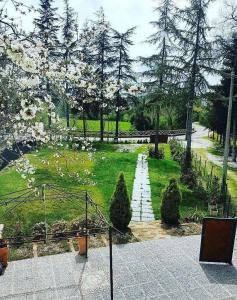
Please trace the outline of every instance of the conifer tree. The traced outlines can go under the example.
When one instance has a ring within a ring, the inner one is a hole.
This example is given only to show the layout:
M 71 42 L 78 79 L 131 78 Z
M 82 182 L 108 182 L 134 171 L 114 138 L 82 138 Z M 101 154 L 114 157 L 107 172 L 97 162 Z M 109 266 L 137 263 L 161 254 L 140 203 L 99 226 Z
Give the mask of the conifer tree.
M 64 4 L 65 6 L 64 10 L 63 25 L 62 37 L 63 39 L 61 47 L 63 57 L 65 65 L 66 71 L 67 72 L 69 66 L 72 62 L 75 57 L 75 53 L 77 45 L 77 35 L 76 37 L 77 30 L 77 26 L 76 21 L 75 14 L 74 10 L 70 7 L 69 2 L 69 0 L 64 0 Z M 70 127 L 70 110 L 69 105 L 66 101 L 66 121 L 67 127 Z M 65 86 L 66 95 L 68 92 L 68 85 L 66 81 Z
M 57 8 L 53 7 L 54 0 L 40 0 L 40 8 L 38 9 L 39 15 L 39 17 L 34 19 L 34 23 L 36 27 L 37 31 L 37 37 L 41 42 L 45 49 L 48 51 L 48 55 L 47 60 L 52 60 L 55 55 L 56 48 L 59 44 L 58 36 L 57 35 L 59 28 L 58 23 L 59 19 L 56 15 Z M 51 127 L 52 120 L 51 117 L 51 110 L 49 107 L 48 112 L 48 126 Z M 50 84 L 48 80 L 47 79 L 46 84 L 47 93 L 49 96 L 50 92 Z
M 99 8 L 101 9 L 97 12 L 97 20 L 93 22 L 95 29 L 93 43 L 93 65 L 95 66 L 98 77 L 98 84 L 100 92 L 98 96 L 100 115 L 100 140 L 103 141 L 104 137 L 104 109 L 108 104 L 104 92 L 106 81 L 109 77 L 111 73 L 111 69 L 113 65 L 114 61 L 114 57 L 112 41 L 111 36 L 111 28 L 110 24 L 106 20 L 103 8 Z
M 221 85 L 218 89 L 218 92 L 226 99 L 228 99 L 229 95 L 230 85 L 231 80 L 230 75 L 232 70 L 234 70 L 235 75 L 237 75 L 237 31 L 233 33 L 232 34 L 231 38 L 223 39 L 225 38 L 220 38 L 220 40 L 219 40 L 223 55 L 223 61 L 222 76 Z M 236 113 L 237 109 L 237 87 L 235 84 L 234 87 L 234 92 L 233 90 L 234 98 L 232 120 L 233 124 L 232 129 L 232 159 L 235 163 L 236 159 L 236 127 L 237 117 Z M 226 111 L 225 105 L 223 104 L 222 103 L 223 109 L 223 111 Z
M 179 207 L 181 202 L 181 194 L 179 188 L 177 184 L 176 179 L 172 178 L 169 184 L 163 193 L 162 201 L 160 211 L 161 209 L 161 220 L 165 223 L 171 225 L 177 225 L 179 222 L 180 215 L 179 211 Z
M 211 64 L 213 63 L 212 48 L 207 36 L 210 29 L 207 23 L 207 10 L 209 5 L 212 0 L 190 0 L 189 6 L 183 9 L 178 9 L 176 16 L 182 25 L 182 27 L 179 33 L 179 43 L 182 49 L 180 57 L 183 67 L 183 73 L 187 76 L 188 100 L 187 107 L 186 136 L 187 140 L 186 155 L 184 163 L 187 171 L 191 169 L 191 148 L 192 126 L 192 119 L 193 107 L 195 100 L 197 94 L 204 91 L 208 84 L 203 73 L 212 71 Z
M 122 95 L 124 84 L 130 81 L 135 81 L 133 74 L 132 67 L 132 63 L 135 61 L 129 57 L 129 46 L 133 45 L 131 38 L 135 31 L 136 27 L 128 29 L 125 33 L 121 33 L 113 29 L 113 37 L 114 43 L 113 43 L 115 55 L 114 60 L 114 64 L 115 66 L 112 74 L 117 82 L 118 88 L 116 95 L 116 101 L 115 105 L 116 109 L 116 126 L 115 139 L 118 143 L 119 120 L 120 116 L 120 111 L 123 106 L 126 105 L 126 101 Z
M 161 4 L 153 10 L 158 14 L 158 20 L 150 22 L 151 24 L 157 31 L 148 38 L 147 42 L 157 47 L 157 53 L 149 57 L 141 57 L 141 62 L 145 65 L 146 69 L 144 76 L 148 78 L 147 84 L 150 91 L 150 104 L 155 112 L 156 118 L 155 154 L 158 154 L 158 139 L 160 116 L 160 106 L 169 87 L 173 85 L 176 74 L 176 59 L 175 46 L 174 42 L 177 34 L 176 26 L 174 20 L 174 9 L 172 0 L 162 0 Z
M 130 202 L 126 185 L 123 172 L 119 175 L 119 179 L 117 183 L 116 188 L 112 197 L 110 209 L 110 219 L 114 227 L 120 230 L 126 230 L 129 223 L 130 223 L 132 214 L 130 204 Z

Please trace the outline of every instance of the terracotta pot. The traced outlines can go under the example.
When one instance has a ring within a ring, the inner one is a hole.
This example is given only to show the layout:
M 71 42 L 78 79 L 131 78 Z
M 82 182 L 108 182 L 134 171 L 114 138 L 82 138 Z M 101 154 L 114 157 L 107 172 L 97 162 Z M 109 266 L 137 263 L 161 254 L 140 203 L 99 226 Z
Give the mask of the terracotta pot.
M 86 255 L 86 239 L 87 241 L 87 245 L 88 243 L 89 237 L 87 236 L 79 236 L 75 239 L 77 239 L 79 250 L 79 254 L 82 255 Z
M 8 261 L 8 257 L 9 251 L 7 246 L 6 245 L 2 246 L 0 244 L 0 263 L 4 266 L 2 267 L 7 267 Z

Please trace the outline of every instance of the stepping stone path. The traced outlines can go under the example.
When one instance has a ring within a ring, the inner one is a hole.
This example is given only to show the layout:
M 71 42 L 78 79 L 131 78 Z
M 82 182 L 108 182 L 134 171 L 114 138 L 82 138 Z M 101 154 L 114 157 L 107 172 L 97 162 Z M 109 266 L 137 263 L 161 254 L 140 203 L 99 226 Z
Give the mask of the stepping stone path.
M 132 200 L 131 204 L 133 213 L 132 214 L 132 221 L 152 221 L 155 219 L 152 207 L 151 200 L 151 193 L 149 176 L 148 167 L 147 156 L 143 154 L 139 154 L 138 157 L 136 170 L 134 183 L 133 188 Z

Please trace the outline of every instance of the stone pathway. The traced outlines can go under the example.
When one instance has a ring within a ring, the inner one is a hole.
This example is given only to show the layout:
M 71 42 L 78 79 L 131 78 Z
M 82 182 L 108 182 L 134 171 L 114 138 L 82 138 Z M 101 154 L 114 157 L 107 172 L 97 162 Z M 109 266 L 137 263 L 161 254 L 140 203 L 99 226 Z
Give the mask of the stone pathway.
M 148 164 L 146 155 L 142 154 L 139 154 L 138 157 L 136 170 L 134 183 L 133 187 L 132 202 L 131 204 L 133 212 L 132 217 L 132 221 L 152 221 L 155 219 L 154 216 L 151 201 L 151 192 L 149 176 L 148 168 Z
M 114 300 L 153 300 L 157 299 L 170 300 L 205 300 L 209 299 L 218 300 L 224 299 L 232 300 L 237 299 L 237 271 L 236 266 L 212 264 L 199 264 L 200 236 L 191 236 L 189 237 L 173 238 L 126 244 L 113 246 Z M 109 248 L 89 249 L 89 255 L 88 260 L 82 258 L 75 252 L 11 262 L 4 275 L 0 277 L 0 300 L 7 300 L 106 300 L 110 300 L 109 279 Z

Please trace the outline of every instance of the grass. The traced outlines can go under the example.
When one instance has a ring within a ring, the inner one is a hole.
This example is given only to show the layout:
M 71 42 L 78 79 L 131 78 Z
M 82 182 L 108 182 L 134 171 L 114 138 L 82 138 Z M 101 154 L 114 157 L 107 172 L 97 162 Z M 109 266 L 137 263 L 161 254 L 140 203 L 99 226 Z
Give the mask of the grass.
M 137 157 L 137 153 L 130 153 L 116 152 L 115 145 L 98 143 L 96 146 L 97 150 L 94 154 L 93 160 L 90 160 L 87 153 L 83 152 L 76 152 L 66 149 L 61 149 L 60 153 L 67 158 L 67 164 L 64 157 L 59 158 L 60 166 L 65 174 L 62 178 L 59 176 L 56 170 L 54 153 L 51 149 L 45 148 L 41 149 L 38 153 L 32 153 L 26 155 L 33 164 L 37 167 L 36 177 L 36 184 L 41 185 L 44 183 L 49 183 L 57 185 L 65 189 L 84 189 L 88 190 L 93 199 L 100 207 L 104 214 L 108 217 L 109 204 L 119 173 L 124 171 L 127 187 L 131 197 Z M 5 224 L 7 228 L 14 228 L 16 223 L 25 224 L 22 228 L 26 233 L 31 234 L 32 225 L 36 223 L 44 220 L 44 206 L 43 201 L 35 201 L 32 203 L 27 203 L 20 205 L 8 214 L 2 216 L 1 222 Z M 81 216 L 84 214 L 84 202 L 75 199 L 74 201 L 51 201 L 50 196 L 51 192 L 46 190 L 46 212 L 47 222 L 50 224 L 57 220 L 64 219 L 68 221 Z M 6 194 L 26 187 L 26 183 L 16 171 L 14 167 L 10 167 L 0 172 L 0 195 Z M 78 172 L 83 180 L 90 179 L 90 183 L 78 182 L 69 177 L 66 171 L 66 166 L 72 172 Z M 1 206 L 0 213 L 9 208 L 2 207 Z M 42 164 L 42 160 L 47 161 L 47 164 Z M 97 184 L 91 184 L 91 180 Z M 89 175 L 85 174 L 90 171 Z M 8 231 L 9 235 L 12 232 Z
M 87 131 L 99 131 L 100 129 L 100 121 L 98 120 L 87 120 L 86 123 L 86 127 Z M 131 123 L 126 121 L 120 121 L 119 124 L 119 130 L 122 131 L 130 131 L 134 130 L 134 129 Z M 107 131 L 115 131 L 115 127 L 116 123 L 115 121 L 105 121 L 104 124 L 104 130 Z M 71 118 L 70 125 L 73 127 L 75 127 L 82 131 L 83 129 L 83 120 L 76 120 Z
M 152 196 L 152 204 L 156 219 L 160 219 L 160 208 L 162 196 L 162 190 L 168 185 L 171 178 L 176 178 L 179 183 L 179 185 L 182 195 L 182 202 L 180 207 L 180 211 L 181 219 L 192 215 L 196 211 L 201 214 L 206 216 L 207 212 L 206 205 L 195 197 L 192 191 L 185 186 L 179 182 L 180 172 L 180 167 L 178 163 L 172 160 L 169 145 L 163 145 L 160 147 L 163 147 L 165 152 L 165 159 L 161 160 L 158 160 L 151 158 L 148 159 L 150 180 Z
M 37 168 L 36 177 L 36 184 L 41 185 L 45 183 L 51 183 L 66 189 L 88 190 L 93 199 L 99 206 L 102 212 L 108 217 L 110 202 L 120 172 L 124 172 L 126 182 L 129 194 L 131 199 L 138 152 L 139 153 L 147 151 L 147 145 L 141 145 L 134 153 L 128 152 L 120 152 L 116 151 L 117 145 L 96 143 L 95 146 L 96 150 L 91 161 L 87 152 L 75 152 L 64 148 L 60 150 L 61 156 L 59 159 L 59 164 L 64 174 L 64 177 L 59 176 L 56 169 L 54 153 L 50 148 L 43 148 L 36 152 L 25 155 Z M 165 152 L 165 160 L 148 159 L 152 198 L 152 203 L 156 219 L 160 219 L 160 207 L 162 194 L 162 190 L 168 185 L 170 177 L 180 178 L 180 167 L 177 162 L 173 161 L 170 154 L 170 150 L 168 145 L 163 145 Z M 6 232 L 9 236 L 13 233 L 16 223 L 23 224 L 22 228 L 25 233 L 30 234 L 33 224 L 44 220 L 44 205 L 43 201 L 33 201 L 35 202 L 21 204 L 7 214 L 1 216 L 1 223 L 6 224 Z M 72 201 L 54 201 L 50 200 L 52 193 L 46 189 L 46 218 L 49 225 L 58 220 L 63 219 L 67 221 L 84 216 L 85 203 L 79 199 L 72 199 Z M 14 167 L 9 167 L 0 172 L 0 195 L 8 193 L 24 188 L 26 183 L 15 170 Z M 183 198 L 181 205 L 181 218 L 192 215 L 196 210 L 202 214 L 206 214 L 206 208 L 203 202 L 199 201 L 186 187 L 179 183 Z M 82 181 L 78 182 L 71 178 L 67 172 L 67 168 L 72 172 L 78 172 Z M 0 207 L 0 215 L 7 209 L 12 207 L 11 204 L 8 208 Z M 90 182 L 83 182 L 88 180 L 89 178 Z M 45 161 L 44 165 L 41 161 Z M 92 185 L 92 181 L 96 183 Z
M 236 213 L 237 211 L 237 189 L 236 185 L 237 181 L 237 174 L 236 170 L 232 170 L 231 168 L 228 168 L 228 174 L 227 183 L 229 192 L 232 198 L 232 208 L 234 213 Z M 212 173 L 219 178 L 221 178 L 222 174 L 222 167 L 218 166 L 207 159 L 207 153 L 206 149 L 194 149 L 194 152 L 198 154 L 202 159 L 202 161 L 207 161 L 206 165 L 207 171 L 209 174 L 211 172 L 211 168 L 213 170 Z

